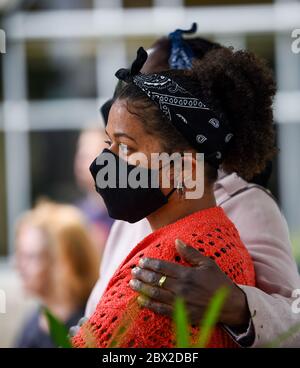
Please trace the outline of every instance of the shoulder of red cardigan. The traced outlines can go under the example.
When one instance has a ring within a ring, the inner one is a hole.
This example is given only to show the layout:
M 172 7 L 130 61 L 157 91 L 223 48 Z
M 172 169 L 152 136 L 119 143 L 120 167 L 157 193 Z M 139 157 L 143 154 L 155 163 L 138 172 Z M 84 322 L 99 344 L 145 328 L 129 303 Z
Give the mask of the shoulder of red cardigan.
M 124 260 L 120 266 L 120 269 L 131 259 L 149 245 L 159 243 L 165 239 L 170 238 L 170 237 L 175 239 L 194 231 L 198 231 L 204 233 L 219 226 L 224 226 L 236 232 L 237 233 L 235 226 L 227 216 L 224 211 L 220 206 L 217 206 L 195 212 L 176 221 L 176 222 L 166 225 L 151 233 L 143 239 L 135 246 Z

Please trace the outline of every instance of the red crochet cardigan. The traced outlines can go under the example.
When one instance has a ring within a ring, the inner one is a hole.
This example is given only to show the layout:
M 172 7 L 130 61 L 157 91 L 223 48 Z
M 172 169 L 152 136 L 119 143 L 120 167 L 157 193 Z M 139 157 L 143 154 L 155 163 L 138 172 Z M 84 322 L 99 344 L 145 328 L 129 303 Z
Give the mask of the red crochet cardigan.
M 141 308 L 136 301 L 138 293 L 132 290 L 128 284 L 131 278 L 131 269 L 137 265 L 140 257 L 151 257 L 165 260 L 188 266 L 191 266 L 180 258 L 175 246 L 175 239 L 179 238 L 215 261 L 220 268 L 236 283 L 253 286 L 255 285 L 255 276 L 253 264 L 248 252 L 240 239 L 238 232 L 233 224 L 228 218 L 221 207 L 215 207 L 202 210 L 163 227 L 155 231 L 142 240 L 130 253 L 125 259 L 114 274 L 97 306 L 96 310 L 87 323 L 82 326 L 78 333 L 73 339 L 73 346 L 78 347 L 143 347 L 152 348 L 175 347 L 175 338 L 173 322 L 169 317 L 157 314 L 146 308 Z M 209 343 L 208 347 L 233 347 L 237 346 L 227 333 L 221 327 L 217 325 Z M 199 327 L 190 325 L 190 334 L 192 341 L 199 335 Z

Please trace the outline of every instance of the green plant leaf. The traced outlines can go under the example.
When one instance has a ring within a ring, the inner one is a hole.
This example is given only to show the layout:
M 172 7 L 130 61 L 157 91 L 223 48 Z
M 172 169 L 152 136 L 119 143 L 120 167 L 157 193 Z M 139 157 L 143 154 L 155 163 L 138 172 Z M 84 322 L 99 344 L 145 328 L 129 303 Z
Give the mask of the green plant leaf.
M 175 303 L 174 316 L 174 320 L 176 332 L 176 344 L 178 348 L 185 348 L 189 347 L 189 343 L 188 324 L 187 314 L 184 302 L 182 298 L 176 298 Z
M 51 313 L 49 309 L 43 307 L 43 311 L 48 323 L 50 336 L 57 347 L 66 348 L 71 348 L 72 346 L 68 337 L 68 332 L 64 324 Z
M 200 333 L 198 338 L 196 347 L 201 348 L 206 347 L 209 342 L 211 336 L 214 328 L 218 321 L 219 316 L 223 305 L 228 294 L 228 289 L 225 287 L 220 287 L 215 294 L 211 300 L 204 314 L 203 319 L 200 324 Z

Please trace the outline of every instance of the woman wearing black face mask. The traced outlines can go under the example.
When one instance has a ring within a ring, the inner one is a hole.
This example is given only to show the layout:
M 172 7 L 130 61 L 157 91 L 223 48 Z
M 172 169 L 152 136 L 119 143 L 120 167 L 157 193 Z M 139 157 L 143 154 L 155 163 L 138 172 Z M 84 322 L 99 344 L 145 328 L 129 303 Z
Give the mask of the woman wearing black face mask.
M 299 315 L 291 313 L 290 305 L 294 300 L 292 293 L 298 286 L 299 279 L 296 263 L 291 253 L 291 247 L 287 224 L 276 202 L 269 192 L 256 184 L 266 185 L 270 174 L 270 164 L 259 177 L 245 181 L 234 173 L 226 174 L 221 169 L 214 185 L 216 201 L 235 225 L 254 262 L 257 284 L 255 288 L 240 285 L 240 296 L 234 294 L 234 299 L 230 299 L 229 308 L 223 308 L 220 316 L 225 325 L 235 327 L 230 329 L 234 339 L 242 346 L 260 347 L 299 323 Z M 115 221 L 106 246 L 100 269 L 100 275 L 87 304 L 85 314 L 88 318 L 93 314 L 100 299 L 118 266 L 139 242 L 152 232 L 146 218 L 133 224 L 123 221 Z M 186 31 L 178 30 L 167 36 L 156 41 L 147 52 L 149 56 L 141 71 L 146 74 L 159 72 L 169 69 L 177 69 L 186 57 L 184 53 L 187 47 L 193 50 L 192 58 L 201 59 L 206 53 L 221 46 L 213 42 L 197 37 L 183 38 Z M 183 269 L 177 263 L 171 263 L 173 275 L 177 280 L 176 288 L 181 287 L 181 294 L 188 306 L 200 306 L 190 311 L 194 320 L 198 323 L 202 318 L 207 292 L 203 287 L 205 283 L 201 274 L 196 283 L 191 288 L 190 284 L 199 271 L 197 262 L 200 252 L 190 247 L 178 248 L 182 258 L 194 266 L 190 275 L 190 283 L 182 282 Z M 151 287 L 152 269 L 148 267 L 141 272 L 132 272 L 132 278 L 143 282 L 140 292 L 146 287 Z M 163 298 L 149 298 L 147 307 L 158 313 L 164 311 L 171 301 Z M 299 346 L 300 333 L 284 342 L 283 346 Z M 254 120 L 267 127 L 272 124 L 272 115 Z M 102 111 L 106 124 L 111 103 L 107 103 Z M 255 105 L 256 115 L 260 117 L 261 105 L 265 106 L 265 102 L 261 101 Z M 210 276 L 211 280 L 219 280 L 220 269 L 215 269 L 215 273 Z M 242 130 L 244 123 L 249 126 L 245 119 L 238 119 L 237 124 Z M 210 282 L 212 293 L 220 287 L 218 283 Z M 255 85 L 256 91 L 265 91 L 260 82 Z M 245 309 L 256 318 L 246 319 Z M 178 31 L 182 33 L 180 45 L 178 49 Z M 235 77 L 239 80 L 242 76 L 237 72 Z M 79 327 L 77 326 L 72 329 L 73 335 Z M 169 309 L 169 316 L 173 316 L 173 310 Z M 249 80 L 257 80 L 253 74 Z M 252 134 L 256 133 L 257 129 L 251 129 Z M 179 51 L 182 59 L 177 58 Z M 174 289 L 170 288 L 171 292 L 176 293 Z M 260 134 L 263 138 L 267 133 Z M 245 166 L 249 160 L 244 160 Z M 251 97 L 255 98 L 256 92 Z
M 234 171 L 246 179 L 261 171 L 273 153 L 272 127 L 252 123 L 249 95 L 255 92 L 248 80 L 249 75 L 255 72 L 263 90 L 262 94 L 256 96 L 263 109 L 262 114 L 271 114 L 271 101 L 274 91 L 273 81 L 267 70 L 253 55 L 246 52 L 234 52 L 229 49 L 219 49 L 210 52 L 189 71 L 168 71 L 146 76 L 138 73 L 145 60 L 143 51 L 139 50 L 139 56 L 132 66 L 131 71 L 119 70 L 116 76 L 128 83 L 119 93 L 110 111 L 107 132 L 110 139 L 107 153 L 113 156 L 119 154 L 118 147 L 126 147 L 127 157 L 117 157 L 118 164 L 127 166 L 130 171 L 133 158 L 138 159 L 141 152 L 148 157 L 154 152 L 203 152 L 205 156 L 205 181 L 204 195 L 197 199 L 187 199 L 169 190 L 174 188 L 159 188 L 162 194 L 161 201 L 151 190 L 145 189 L 152 200 L 144 204 L 144 212 L 136 216 L 136 221 L 144 215 L 149 222 L 153 232 L 134 248 L 116 271 L 94 313 L 73 340 L 75 346 L 88 346 L 87 330 L 94 335 L 96 347 L 105 347 L 115 345 L 126 347 L 174 347 L 174 336 L 170 318 L 164 315 L 169 313 L 168 307 L 159 315 L 146 308 L 139 309 L 140 304 L 147 305 L 147 299 L 139 297 L 134 288 L 140 289 L 142 281 L 136 281 L 130 286 L 131 270 L 139 274 L 141 267 L 155 269 L 155 277 L 151 280 L 152 288 L 145 284 L 143 295 L 171 300 L 170 287 L 176 288 L 176 277 L 170 272 L 161 273 L 161 267 L 164 260 L 188 266 L 179 256 L 174 245 L 176 238 L 182 239 L 203 254 L 199 263 L 203 266 L 206 283 L 213 282 L 209 276 L 216 266 L 223 269 L 217 284 L 228 284 L 231 297 L 237 290 L 235 283 L 255 286 L 255 277 L 252 261 L 239 237 L 238 232 L 220 207 L 216 206 L 213 189 L 220 163 L 229 172 Z M 113 196 L 110 189 L 101 189 L 96 184 L 113 216 L 116 203 L 121 206 L 128 201 L 128 191 L 117 187 Z M 209 345 L 216 347 L 232 347 L 237 346 L 220 325 L 215 330 Z M 126 220 L 126 209 L 129 218 L 139 205 L 132 192 L 133 209 L 127 205 L 117 217 Z M 250 126 L 238 130 L 236 122 L 243 117 Z M 191 158 L 191 171 L 187 174 L 193 174 L 196 169 L 195 158 Z M 97 178 L 98 168 L 95 162 L 91 167 L 92 174 Z M 191 325 L 192 340 L 198 333 L 197 326 Z M 241 70 L 241 75 L 236 79 L 236 67 Z M 184 267 L 184 277 L 188 275 L 188 268 Z M 150 260 L 154 257 L 163 260 L 159 262 Z M 243 163 L 244 159 L 249 161 L 246 169 Z M 260 137 L 265 134 L 265 143 Z M 244 320 L 251 318 L 245 314 Z M 249 133 L 253 139 L 249 142 Z M 143 262 L 138 264 L 142 256 Z

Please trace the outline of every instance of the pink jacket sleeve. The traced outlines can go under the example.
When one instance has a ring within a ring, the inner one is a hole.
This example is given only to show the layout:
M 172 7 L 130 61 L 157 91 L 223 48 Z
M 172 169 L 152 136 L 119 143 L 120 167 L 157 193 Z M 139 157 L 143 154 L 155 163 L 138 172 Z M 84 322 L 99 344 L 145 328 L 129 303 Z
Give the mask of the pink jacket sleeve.
M 278 206 L 270 194 L 263 188 L 246 182 L 234 174 L 231 174 L 218 181 L 216 188 L 216 196 L 219 203 L 236 226 L 244 243 L 253 259 L 256 273 L 256 288 L 244 286 L 240 286 L 246 294 L 255 331 L 255 338 L 253 347 L 259 347 L 275 339 L 300 322 L 300 314 L 293 313 L 291 303 L 295 300 L 292 296 L 292 292 L 300 286 L 298 270 L 291 251 L 288 226 Z M 281 346 L 300 346 L 300 331 L 291 338 L 283 342 Z

